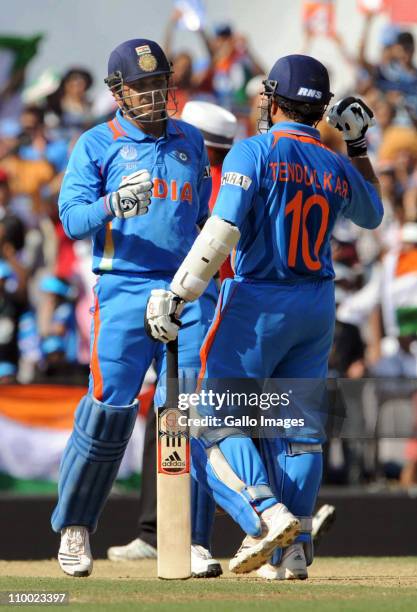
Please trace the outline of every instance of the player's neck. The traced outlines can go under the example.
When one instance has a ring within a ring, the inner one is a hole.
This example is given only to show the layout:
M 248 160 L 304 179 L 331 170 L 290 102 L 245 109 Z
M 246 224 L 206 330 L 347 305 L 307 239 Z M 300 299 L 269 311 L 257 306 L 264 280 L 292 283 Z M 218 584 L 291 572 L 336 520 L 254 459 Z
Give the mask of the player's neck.
M 298 122 L 290 118 L 289 117 L 282 113 L 278 114 L 278 113 L 272 117 L 272 124 L 275 125 L 278 123 L 284 123 L 282 122 L 289 123 L 294 123 L 294 124 L 298 123 Z
M 134 125 L 146 134 L 158 138 L 165 134 L 166 125 L 166 121 L 150 122 L 143 123 L 139 121 L 135 120 L 131 118 L 124 114 L 124 118 Z

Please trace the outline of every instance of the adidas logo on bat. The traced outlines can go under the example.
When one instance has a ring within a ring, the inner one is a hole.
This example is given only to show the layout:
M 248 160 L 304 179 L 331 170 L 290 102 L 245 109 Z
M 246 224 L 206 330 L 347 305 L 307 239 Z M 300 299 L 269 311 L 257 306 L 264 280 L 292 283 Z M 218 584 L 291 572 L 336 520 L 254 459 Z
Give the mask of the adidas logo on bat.
M 166 459 L 162 461 L 162 467 L 167 468 L 181 468 L 185 467 L 186 463 L 185 459 L 182 459 L 179 454 L 175 451 L 170 455 L 166 458 Z

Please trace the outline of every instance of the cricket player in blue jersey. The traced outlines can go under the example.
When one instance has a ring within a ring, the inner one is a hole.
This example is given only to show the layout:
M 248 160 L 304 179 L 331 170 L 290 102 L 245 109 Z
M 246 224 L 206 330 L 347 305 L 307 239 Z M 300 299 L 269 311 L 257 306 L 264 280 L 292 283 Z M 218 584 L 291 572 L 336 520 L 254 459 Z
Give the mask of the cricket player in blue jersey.
M 319 62 L 309 56 L 291 55 L 277 60 L 264 84 L 263 120 L 268 132 L 236 143 L 223 162 L 222 185 L 212 215 L 177 272 L 165 297 L 155 292 L 151 294 L 147 316 L 153 337 L 165 341 L 157 330 L 163 325 L 169 339 L 176 337 L 182 305 L 197 299 L 230 250 L 235 247 L 234 265 L 235 277 L 223 283 L 215 317 L 201 350 L 201 380 L 249 378 L 325 379 L 333 334 L 335 305 L 330 239 L 337 217 L 343 215 L 361 227 L 371 229 L 380 225 L 383 215 L 378 182 L 367 156 L 365 132 L 373 123 L 373 112 L 360 100 L 349 96 L 332 107 L 328 116 L 329 123 L 343 133 L 349 158 L 336 154 L 323 145 L 315 125 L 321 120 L 332 97 L 327 69 Z M 257 570 L 259 575 L 271 579 L 307 578 L 307 567 L 312 561 L 311 522 L 321 480 L 322 466 L 321 440 L 301 433 L 293 438 L 273 437 L 261 440 L 260 453 L 252 440 L 229 427 L 218 427 L 193 440 L 192 449 L 194 466 L 200 479 L 211 489 L 215 499 L 240 525 L 247 535 L 230 564 L 230 569 L 237 574 Z
M 74 428 L 62 459 L 59 480 L 59 499 L 52 517 L 52 528 L 62 534 L 58 560 L 65 573 L 75 576 L 85 576 L 91 573 L 93 563 L 88 535 L 96 529 L 98 519 L 112 486 L 137 416 L 138 408 L 137 396 L 148 368 L 154 359 L 161 380 L 166 366 L 163 345 L 152 340 L 143 329 L 147 297 L 152 288 L 167 287 L 207 218 L 211 184 L 208 158 L 200 132 L 189 124 L 171 119 L 173 99 L 170 85 L 171 67 L 159 44 L 145 39 L 134 39 L 121 44 L 110 55 L 107 82 L 119 107 L 114 119 L 93 128 L 82 135 L 74 147 L 63 182 L 59 200 L 60 217 L 67 234 L 75 240 L 91 235 L 93 242 L 93 270 L 98 276 L 94 299 L 94 312 L 91 343 L 91 373 L 88 393 L 81 401 L 76 411 Z M 182 381 L 196 381 L 200 367 L 199 349 L 213 317 L 217 296 L 216 286 L 212 283 L 198 300 L 184 309 L 184 330 L 179 346 L 179 376 Z M 192 574 L 215 577 L 221 573 L 221 567 L 207 552 L 210 527 L 214 511 L 214 503 L 211 497 L 193 487 L 193 513 Z M 157 396 L 162 402 L 164 388 L 158 387 Z

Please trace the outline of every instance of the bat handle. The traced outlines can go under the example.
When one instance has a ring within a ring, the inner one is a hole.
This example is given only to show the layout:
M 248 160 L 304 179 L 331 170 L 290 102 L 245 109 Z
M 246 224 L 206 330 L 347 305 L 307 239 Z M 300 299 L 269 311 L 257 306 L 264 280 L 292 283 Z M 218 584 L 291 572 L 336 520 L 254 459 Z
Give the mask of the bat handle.
M 178 339 L 176 339 L 166 344 L 166 359 L 167 393 L 166 403 L 167 407 L 177 408 L 178 406 L 179 385 L 178 374 Z

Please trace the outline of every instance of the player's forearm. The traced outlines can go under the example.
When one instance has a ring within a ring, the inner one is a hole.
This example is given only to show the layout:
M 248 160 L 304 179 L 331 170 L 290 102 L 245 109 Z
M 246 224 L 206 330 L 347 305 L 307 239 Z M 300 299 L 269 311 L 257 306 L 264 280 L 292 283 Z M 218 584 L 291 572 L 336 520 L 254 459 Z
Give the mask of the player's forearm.
M 351 159 L 351 163 L 367 182 L 371 183 L 377 192 L 379 197 L 381 198 L 381 190 L 379 181 L 375 173 L 371 162 L 367 156 L 356 157 Z
M 75 201 L 60 203 L 60 218 L 66 234 L 72 239 L 81 239 L 93 235 L 106 224 L 113 219 L 106 200 L 108 196 L 104 196 L 92 204 L 82 203 Z
M 215 214 L 209 218 L 174 277 L 170 287 L 174 294 L 187 302 L 196 300 L 203 294 L 210 281 L 237 243 L 240 237 L 240 231 L 236 226 L 222 219 Z

